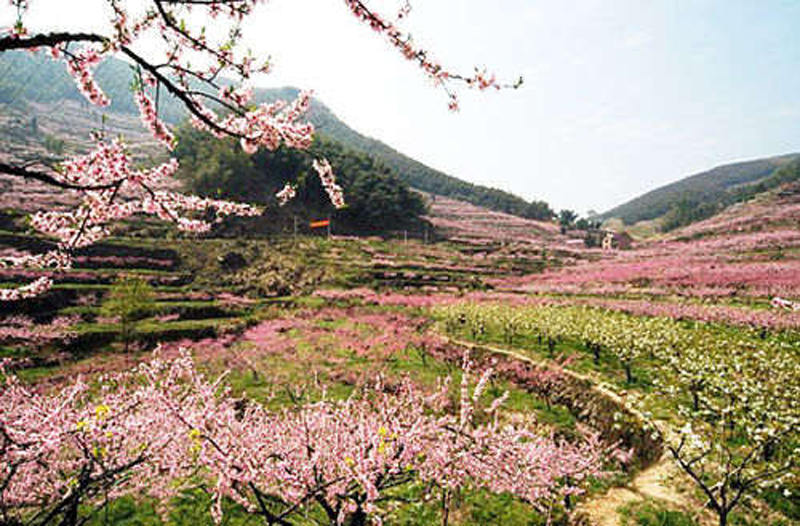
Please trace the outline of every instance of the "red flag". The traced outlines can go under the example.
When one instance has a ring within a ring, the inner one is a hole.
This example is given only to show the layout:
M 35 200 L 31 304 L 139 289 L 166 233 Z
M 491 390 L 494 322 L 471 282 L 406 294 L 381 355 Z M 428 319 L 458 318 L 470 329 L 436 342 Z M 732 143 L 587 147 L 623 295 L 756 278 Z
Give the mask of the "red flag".
M 330 225 L 330 220 L 322 220 L 318 221 L 314 221 L 310 223 L 310 228 L 316 228 L 325 227 Z

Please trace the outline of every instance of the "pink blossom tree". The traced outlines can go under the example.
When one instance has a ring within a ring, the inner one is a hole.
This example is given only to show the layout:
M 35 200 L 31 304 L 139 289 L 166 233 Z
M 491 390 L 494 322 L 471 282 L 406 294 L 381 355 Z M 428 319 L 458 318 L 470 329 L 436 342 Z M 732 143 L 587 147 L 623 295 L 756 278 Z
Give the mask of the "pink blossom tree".
M 148 494 L 166 501 L 180 491 L 203 485 L 215 499 L 211 514 L 218 520 L 223 516 L 222 502 L 228 498 L 272 526 L 300 523 L 308 513 L 316 513 L 329 525 L 378 523 L 392 505 L 392 490 L 419 480 L 443 496 L 446 507 L 449 493 L 464 486 L 511 494 L 544 510 L 565 497 L 579 493 L 589 477 L 602 475 L 604 463 L 613 450 L 592 434 L 574 444 L 503 422 L 497 413 L 505 397 L 498 398 L 486 409 L 480 403 L 492 371 L 485 371 L 473 386 L 469 360 L 465 360 L 459 407 L 455 414 L 444 410 L 449 400 L 447 383 L 429 395 L 406 383 L 393 395 L 382 389 L 380 382 L 343 401 L 326 400 L 276 411 L 231 396 L 221 377 L 211 381 L 197 370 L 188 352 L 166 361 L 157 357 L 133 373 L 105 379 L 96 395 L 81 380 L 55 393 L 37 393 L 10 377 L 0 391 L 0 519 L 5 523 L 77 525 L 109 498 L 130 494 Z

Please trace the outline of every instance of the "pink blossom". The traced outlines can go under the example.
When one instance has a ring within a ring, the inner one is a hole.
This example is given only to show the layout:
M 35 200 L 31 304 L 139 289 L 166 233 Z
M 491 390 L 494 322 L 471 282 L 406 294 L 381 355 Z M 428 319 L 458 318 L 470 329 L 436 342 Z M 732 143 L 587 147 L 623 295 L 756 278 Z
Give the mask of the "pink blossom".
M 296 190 L 294 186 L 287 182 L 283 189 L 276 194 L 278 201 L 280 206 L 283 206 L 296 196 Z
M 159 118 L 152 102 L 142 89 L 135 92 L 135 100 L 140 112 L 141 117 L 143 122 L 157 140 L 170 150 L 173 150 L 176 140 L 174 136 L 166 126 Z
M 343 191 L 341 187 L 337 184 L 331 167 L 327 160 L 323 159 L 321 160 L 314 160 L 312 164 L 313 168 L 318 174 L 322 183 L 323 187 L 328 195 L 332 204 L 337 208 L 341 208 L 345 206 Z

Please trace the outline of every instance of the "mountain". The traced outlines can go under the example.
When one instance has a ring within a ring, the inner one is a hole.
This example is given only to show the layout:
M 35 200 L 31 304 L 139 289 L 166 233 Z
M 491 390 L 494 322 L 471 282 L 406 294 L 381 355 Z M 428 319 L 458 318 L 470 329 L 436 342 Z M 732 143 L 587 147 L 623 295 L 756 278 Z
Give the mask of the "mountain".
M 790 154 L 719 166 L 707 171 L 693 175 L 656 189 L 616 207 L 600 215 L 602 219 L 618 218 L 629 224 L 660 218 L 670 221 L 670 215 L 674 216 L 684 214 L 694 215 L 695 220 L 711 216 L 733 203 L 743 199 L 758 189 L 758 183 L 764 182 L 765 186 L 762 191 L 781 183 L 774 181 L 772 185 L 768 179 L 781 169 L 800 161 L 800 153 Z M 691 216 L 678 221 L 673 225 L 665 225 L 676 227 L 691 221 Z
M 530 204 L 523 199 L 505 191 L 469 183 L 427 166 L 397 151 L 379 140 L 362 135 L 337 118 L 335 114 L 319 100 L 314 100 L 308 117 L 322 135 L 326 135 L 353 150 L 371 156 L 387 165 L 403 180 L 416 189 L 461 200 L 495 210 L 524 216 Z M 50 104 L 65 100 L 87 105 L 62 64 L 41 54 L 33 54 L 26 52 L 5 52 L 0 55 L 0 104 L 17 105 L 24 103 Z M 112 102 L 108 111 L 120 114 L 138 114 L 130 90 L 135 72 L 128 63 L 115 59 L 107 59 L 96 68 L 95 77 Z M 186 111 L 179 102 L 162 91 L 159 102 L 159 113 L 166 122 L 177 124 L 186 117 Z M 298 91 L 295 87 L 272 89 L 260 88 L 254 89 L 254 100 L 260 102 L 294 98 Z

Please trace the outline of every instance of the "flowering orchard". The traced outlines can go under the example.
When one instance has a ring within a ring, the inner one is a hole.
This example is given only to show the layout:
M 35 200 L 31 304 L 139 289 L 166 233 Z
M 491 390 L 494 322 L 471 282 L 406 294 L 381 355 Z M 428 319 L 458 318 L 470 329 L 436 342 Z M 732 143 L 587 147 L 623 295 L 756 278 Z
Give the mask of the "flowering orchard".
M 390 394 L 378 383 L 340 402 L 328 400 L 275 411 L 230 395 L 222 377 L 212 380 L 197 371 L 192 358 L 185 352 L 168 361 L 158 357 L 139 366 L 138 371 L 103 378 L 94 389 L 80 381 L 49 394 L 33 391 L 8 376 L 0 395 L 0 510 L 4 523 L 80 525 L 109 499 L 128 494 L 148 494 L 166 500 L 187 488 L 206 486 L 214 497 L 213 516 L 221 520 L 223 500 L 230 499 L 269 524 L 296 524 L 311 514 L 328 525 L 375 523 L 399 506 L 392 498 L 393 492 L 414 482 L 424 484 L 432 495 L 440 495 L 446 507 L 448 496 L 462 487 L 476 487 L 499 493 L 509 493 L 546 511 L 566 495 L 577 494 L 588 477 L 603 475 L 603 463 L 613 450 L 592 435 L 575 444 L 504 423 L 496 416 L 504 398 L 497 398 L 488 408 L 478 405 L 492 373 L 486 369 L 473 386 L 471 361 L 465 357 L 458 409 L 454 414 L 443 410 L 449 401 L 447 383 L 427 394 L 407 382 Z
M 159 117 L 158 102 L 161 90 L 180 101 L 189 113 L 192 125 L 220 137 L 238 138 L 244 151 L 252 154 L 260 148 L 274 150 L 281 146 L 305 150 L 311 145 L 314 127 L 302 119 L 310 104 L 311 92 L 303 92 L 292 102 L 281 101 L 255 106 L 251 103 L 252 92 L 244 86 L 256 74 L 270 72 L 270 63 L 242 50 L 242 25 L 265 0 L 149 0 L 141 10 L 123 0 L 96 1 L 96 8 L 108 8 L 111 17 L 108 29 L 101 32 L 44 31 L 26 24 L 27 13 L 51 3 L 45 0 L 8 0 L 16 12 L 16 19 L 0 21 L 0 52 L 12 50 L 45 51 L 64 65 L 89 103 L 103 108 L 111 102 L 94 79 L 93 70 L 108 56 L 122 56 L 138 71 L 133 95 L 144 125 L 167 150 L 175 148 L 175 135 Z M 204 199 L 160 189 L 178 168 L 175 159 L 149 169 L 135 169 L 124 141 L 97 136 L 94 151 L 65 160 L 57 166 L 0 163 L 0 172 L 79 194 L 79 205 L 70 211 L 41 211 L 31 216 L 32 227 L 59 240 L 58 249 L 44 254 L 1 258 L 0 266 L 69 269 L 73 250 L 103 239 L 113 223 L 141 213 L 175 222 L 180 230 L 202 234 L 227 215 L 250 216 L 261 213 L 255 207 L 218 200 Z M 363 1 L 345 0 L 345 8 L 409 60 L 418 64 L 422 71 L 447 93 L 450 109 L 458 109 L 458 98 L 454 87 L 457 82 L 482 90 L 503 87 L 494 77 L 479 69 L 470 77 L 450 72 L 402 30 L 401 23 L 411 10 L 407 2 L 396 16 L 384 16 Z M 335 207 L 344 206 L 344 196 L 326 159 L 315 159 L 313 165 Z M 50 278 L 44 277 L 14 289 L 0 289 L 0 300 L 19 300 L 41 294 L 53 285 Z M 154 40 L 161 44 L 157 51 L 142 51 L 142 41 Z M 279 193 L 278 199 L 285 203 L 295 191 L 289 186 Z M 224 76 L 233 77 L 240 86 L 232 87 L 224 81 Z M 223 109 L 223 116 L 211 108 Z M 210 33 L 225 35 L 215 39 Z M 206 31 L 213 22 L 214 31 Z
M 653 423 L 653 432 L 661 436 L 674 460 L 703 493 L 722 526 L 728 523 L 730 512 L 765 491 L 777 489 L 790 496 L 798 484 L 797 444 L 800 421 L 800 364 L 797 353 L 797 334 L 773 335 L 702 324 L 689 325 L 666 318 L 644 318 L 588 307 L 543 306 L 523 308 L 497 304 L 480 305 L 464 303 L 439 308 L 438 313 L 448 331 L 480 340 L 501 339 L 506 343 L 544 341 L 562 340 L 582 347 L 591 354 L 596 366 L 603 359 L 612 359 L 624 368 L 627 386 L 634 383 L 636 366 L 647 364 L 653 385 L 641 394 L 641 405 L 647 410 L 661 407 L 675 413 L 678 424 Z

